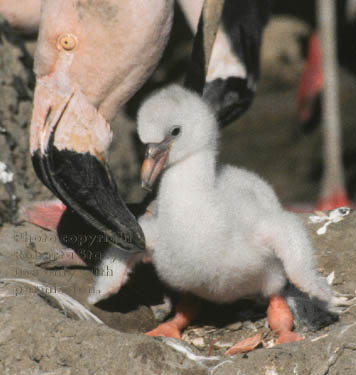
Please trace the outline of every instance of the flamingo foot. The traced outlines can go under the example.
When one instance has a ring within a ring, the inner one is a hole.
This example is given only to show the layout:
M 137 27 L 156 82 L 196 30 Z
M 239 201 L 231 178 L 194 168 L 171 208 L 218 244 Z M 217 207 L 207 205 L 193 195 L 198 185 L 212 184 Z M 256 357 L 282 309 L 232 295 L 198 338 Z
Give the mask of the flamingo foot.
M 154 337 L 161 336 L 169 337 L 172 338 L 181 339 L 181 333 L 178 327 L 174 322 L 170 321 L 169 321 L 159 325 L 158 327 L 146 333 L 146 335 Z
M 255 336 L 247 338 L 239 342 L 230 348 L 225 352 L 225 355 L 234 355 L 238 353 L 245 353 L 253 350 L 257 347 L 262 343 L 262 335 L 263 334 L 259 333 L 255 335 Z
M 286 301 L 282 296 L 278 295 L 274 295 L 270 297 L 270 301 L 269 306 L 267 312 L 267 318 L 269 326 L 272 330 L 278 334 L 277 344 L 292 342 L 303 340 L 303 338 L 292 331 L 293 325 L 293 317 L 291 312 Z
M 276 343 L 277 344 L 289 343 L 299 341 L 301 341 L 305 339 L 301 336 L 300 336 L 294 332 L 290 331 L 282 331 L 279 336 Z
M 343 188 L 333 192 L 333 193 L 328 196 L 324 198 L 321 198 L 314 208 L 317 210 L 332 210 L 339 207 L 350 207 L 353 205 L 352 204 L 348 197 L 346 190 Z
M 293 325 L 293 317 L 285 299 L 279 295 L 274 295 L 270 297 L 270 303 L 267 312 L 267 317 L 270 328 L 279 335 L 276 344 L 294 342 L 303 340 L 304 338 L 292 331 Z M 233 355 L 237 353 L 244 353 L 253 350 L 262 343 L 262 335 L 260 332 L 259 334 L 241 341 L 229 349 L 224 353 L 227 355 Z
M 199 312 L 201 303 L 194 297 L 190 295 L 183 295 L 177 305 L 176 309 L 176 313 L 174 317 L 169 321 L 161 324 L 155 329 L 146 333 L 146 335 L 151 336 L 162 336 L 180 339 L 181 337 L 181 331 L 185 328 L 195 319 Z
M 50 201 L 44 201 L 36 202 L 27 206 L 21 208 L 20 213 L 20 219 L 33 224 L 42 228 L 47 229 L 55 232 L 62 216 L 66 209 L 66 207 L 61 201 L 57 200 L 52 200 Z

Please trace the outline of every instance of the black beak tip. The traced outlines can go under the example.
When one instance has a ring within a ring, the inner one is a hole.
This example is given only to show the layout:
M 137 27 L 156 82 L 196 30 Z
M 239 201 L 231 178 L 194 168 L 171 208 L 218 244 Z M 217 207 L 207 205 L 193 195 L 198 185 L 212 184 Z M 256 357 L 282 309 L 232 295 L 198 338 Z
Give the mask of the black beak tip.
M 129 252 L 142 252 L 145 248 L 145 241 L 143 232 L 136 220 L 125 204 L 120 195 L 114 179 L 107 165 L 90 153 L 81 153 L 75 150 L 59 150 L 50 142 L 47 155 L 37 155 L 33 159 L 35 167 L 37 163 L 37 173 L 57 197 L 79 214 L 84 220 L 105 235 L 112 239 L 113 244 Z

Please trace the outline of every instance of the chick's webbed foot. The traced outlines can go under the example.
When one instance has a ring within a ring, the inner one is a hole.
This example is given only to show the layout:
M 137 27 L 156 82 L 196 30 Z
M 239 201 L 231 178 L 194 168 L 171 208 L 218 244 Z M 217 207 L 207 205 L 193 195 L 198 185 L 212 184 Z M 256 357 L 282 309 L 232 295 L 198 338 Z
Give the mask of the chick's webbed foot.
M 293 325 L 293 316 L 290 310 L 286 301 L 282 296 L 278 295 L 274 295 L 270 297 L 269 307 L 267 311 L 267 318 L 269 326 L 278 335 L 277 344 L 299 341 L 305 339 L 292 331 Z
M 181 332 L 178 326 L 175 322 L 171 321 L 169 321 L 159 325 L 158 327 L 146 333 L 146 335 L 154 337 L 161 336 L 169 337 L 172 338 L 181 339 Z
M 190 295 L 183 295 L 177 305 L 176 309 L 176 313 L 174 317 L 169 321 L 161 324 L 156 328 L 146 333 L 146 335 L 151 336 L 162 336 L 180 339 L 181 337 L 181 331 L 185 328 L 195 319 L 199 312 L 200 308 L 200 301 L 194 297 Z
M 288 343 L 303 340 L 303 338 L 294 332 L 292 332 L 293 324 L 293 317 L 285 299 L 281 296 L 277 295 L 270 296 L 270 301 L 267 313 L 268 324 L 272 330 L 277 333 L 278 337 L 276 344 Z M 259 333 L 254 336 L 240 341 L 225 352 L 226 355 L 233 355 L 239 353 L 245 353 L 253 350 L 259 346 L 262 342 L 262 334 Z

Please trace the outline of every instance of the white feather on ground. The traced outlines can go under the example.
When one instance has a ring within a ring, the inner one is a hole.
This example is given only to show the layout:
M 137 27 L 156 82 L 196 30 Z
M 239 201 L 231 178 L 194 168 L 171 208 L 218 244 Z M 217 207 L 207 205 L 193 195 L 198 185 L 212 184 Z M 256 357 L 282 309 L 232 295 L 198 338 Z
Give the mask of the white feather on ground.
M 56 302 L 56 303 L 60 308 L 63 312 L 71 312 L 81 320 L 92 320 L 100 324 L 104 324 L 99 318 L 92 313 L 84 306 L 74 299 L 68 295 L 62 292 L 57 289 L 53 293 L 54 288 L 37 281 L 35 281 L 19 278 L 1 278 L 0 283 L 6 284 L 7 283 L 21 283 L 30 285 L 36 288 L 39 292 L 38 294 L 43 296 L 46 298 Z M 2 289 L 2 294 L 1 292 L 0 298 L 15 296 L 14 294 L 7 290 Z

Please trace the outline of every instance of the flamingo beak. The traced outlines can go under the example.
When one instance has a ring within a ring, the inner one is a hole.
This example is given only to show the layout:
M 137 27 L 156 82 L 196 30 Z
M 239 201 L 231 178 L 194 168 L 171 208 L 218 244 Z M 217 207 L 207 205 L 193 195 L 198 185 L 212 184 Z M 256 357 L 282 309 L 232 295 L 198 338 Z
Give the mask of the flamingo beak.
M 146 190 L 151 191 L 154 183 L 162 170 L 165 166 L 168 159 L 171 142 L 170 138 L 166 138 L 165 140 L 160 143 L 151 143 L 147 145 L 145 159 L 142 165 L 141 172 L 141 186 Z
M 144 251 L 145 247 L 144 235 L 134 216 L 128 209 L 120 196 L 114 179 L 108 166 L 106 154 L 112 139 L 110 125 L 96 109 L 87 100 L 80 90 L 70 85 L 70 80 L 60 70 L 50 75 L 37 79 L 31 127 L 31 152 L 33 165 L 36 173 L 43 183 L 60 199 L 80 215 L 90 224 L 104 234 L 107 240 L 121 250 L 129 252 L 139 252 Z

